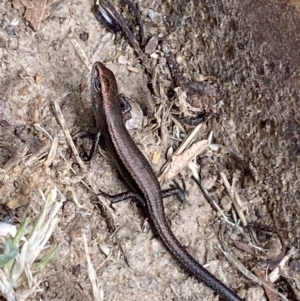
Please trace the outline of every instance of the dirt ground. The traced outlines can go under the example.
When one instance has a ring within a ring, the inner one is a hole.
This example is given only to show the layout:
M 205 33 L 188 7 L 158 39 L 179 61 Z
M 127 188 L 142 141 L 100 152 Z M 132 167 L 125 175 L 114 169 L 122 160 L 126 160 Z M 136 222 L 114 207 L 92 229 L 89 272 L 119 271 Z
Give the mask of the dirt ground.
M 286 300 L 300 300 L 299 252 L 300 240 L 299 148 L 300 128 L 299 81 L 300 77 L 300 1 L 243 0 L 139 1 L 138 6 L 145 24 L 147 41 L 153 36 L 158 38 L 158 43 L 147 56 L 149 65 L 157 70 L 159 95 L 153 95 L 153 87 L 149 89 L 150 78 L 133 49 L 121 33 L 112 34 L 96 20 L 92 12 L 93 1 L 89 0 L 16 1 L 0 0 L 0 134 L 0 220 L 17 224 L 28 216 L 35 218 L 43 203 L 38 190 L 47 194 L 55 185 L 66 198 L 59 217 L 60 221 L 48 245 L 62 244 L 59 253 L 44 270 L 39 292 L 30 296 L 28 300 L 93 300 L 92 287 L 88 273 L 82 235 L 86 234 L 89 252 L 103 300 L 220 300 L 217 295 L 185 273 L 154 236 L 147 221 L 133 201 L 115 205 L 115 213 L 111 209 L 97 210 L 91 202 L 92 196 L 100 189 L 112 195 L 127 190 L 106 154 L 101 152 L 92 161 L 80 166 L 68 143 L 54 107 L 54 100 L 60 107 L 68 129 L 72 136 L 95 125 L 90 99 L 89 75 L 92 64 L 96 61 L 104 62 L 115 73 L 121 93 L 136 100 L 142 107 L 144 114 L 143 128 L 131 132 L 136 142 L 152 163 L 155 172 L 159 175 L 169 147 L 178 145 L 173 123 L 170 115 L 177 113 L 175 93 L 167 99 L 167 85 L 172 89 L 172 80 L 159 42 L 168 38 L 183 75 L 189 80 L 209 79 L 215 88 L 213 113 L 200 130 L 197 140 L 206 139 L 213 130 L 213 143 L 219 146 L 217 151 L 206 153 L 197 159 L 202 183 L 234 224 L 235 218 L 221 173 L 234 185 L 243 205 L 247 223 L 268 226 L 268 233 L 252 227 L 257 239 L 255 243 L 263 252 L 254 249 L 248 229 L 239 232 L 236 227 L 224 223 L 219 212 L 211 206 L 192 177 L 191 171 L 187 168 L 176 178 L 183 178 L 187 187 L 187 197 L 191 204 L 181 204 L 173 196 L 164 201 L 166 213 L 174 234 L 197 260 L 246 300 L 263 300 L 265 293 L 263 286 L 241 273 L 236 265 L 228 260 L 222 251 L 225 243 L 247 270 L 254 274 L 265 273 L 268 265 L 277 256 L 291 254 L 280 270 L 274 288 L 285 296 Z M 121 2 L 113 2 L 137 37 L 139 33 L 137 23 L 130 10 Z M 89 152 L 92 142 L 86 138 L 75 141 L 80 155 Z M 54 153 L 49 156 L 54 141 L 58 143 Z M 219 239 L 223 228 L 225 242 Z M 157 162 L 152 157 L 159 154 Z M 170 180 L 163 188 L 169 188 Z M 89 190 L 83 183 L 90 185 Z

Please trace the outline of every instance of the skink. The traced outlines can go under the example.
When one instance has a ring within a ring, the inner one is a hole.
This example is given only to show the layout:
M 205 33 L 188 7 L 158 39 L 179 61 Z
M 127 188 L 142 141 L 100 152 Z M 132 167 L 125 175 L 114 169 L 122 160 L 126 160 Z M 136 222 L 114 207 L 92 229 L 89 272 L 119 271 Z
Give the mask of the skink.
M 154 231 L 167 249 L 171 254 L 181 265 L 183 269 L 217 293 L 229 301 L 243 301 L 235 293 L 209 272 L 192 257 L 176 238 L 172 232 L 168 224 L 165 216 L 160 185 L 150 164 L 139 149 L 133 140 L 125 127 L 123 120 L 121 103 L 118 94 L 118 89 L 115 77 L 112 71 L 107 68 L 100 62 L 96 62 L 93 66 L 91 76 L 91 90 L 92 102 L 98 134 L 98 142 L 100 137 L 102 144 L 113 160 L 123 178 L 131 188 L 144 199 L 146 212 L 148 216 Z

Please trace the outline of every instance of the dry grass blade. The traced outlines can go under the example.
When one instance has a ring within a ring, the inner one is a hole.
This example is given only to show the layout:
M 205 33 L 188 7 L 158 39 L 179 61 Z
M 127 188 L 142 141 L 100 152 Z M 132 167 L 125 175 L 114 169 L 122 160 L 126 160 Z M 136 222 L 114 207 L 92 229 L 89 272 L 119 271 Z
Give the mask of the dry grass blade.
M 264 289 L 269 301 L 279 301 L 278 295 L 276 294 L 274 285 L 270 280 L 268 276 L 261 270 L 257 268 L 254 268 L 253 271 L 262 282 L 263 284 Z M 270 288 L 274 289 L 272 290 L 268 289 Z
M 36 168 L 42 165 L 43 165 L 44 161 L 45 161 L 44 156 L 48 152 L 51 147 L 51 143 L 48 139 L 48 141 L 45 141 L 42 146 L 37 152 L 33 153 L 31 153 L 24 163 L 24 165 L 29 167 L 30 166 L 34 164 L 36 162 L 38 162 L 36 166 Z M 44 159 L 41 159 L 42 158 Z
M 103 299 L 103 295 L 102 290 L 99 289 L 99 286 L 97 282 L 97 277 L 96 272 L 94 268 L 90 258 L 89 253 L 86 237 L 84 233 L 83 234 L 83 239 L 86 257 L 87 262 L 88 266 L 88 273 L 92 286 L 93 296 L 93 300 L 98 301 L 102 301 Z
M 296 248 L 291 248 L 280 262 L 276 268 L 268 276 L 271 281 L 274 282 L 280 277 L 280 270 L 283 270 L 284 268 L 288 263 L 288 262 L 292 256 L 298 255 L 298 252 L 294 249 Z
M 234 255 L 229 248 L 225 240 L 224 236 L 225 224 L 223 224 L 220 230 L 219 235 L 219 239 L 221 243 L 222 247 L 224 251 L 223 252 L 226 257 L 230 263 L 236 267 L 239 271 L 249 279 L 252 281 L 261 285 L 265 285 L 269 288 L 268 289 L 278 294 L 284 301 L 288 301 L 285 296 L 268 286 L 262 281 L 254 274 L 247 269 Z
M 201 124 L 197 125 L 189 135 L 185 138 L 181 144 L 177 149 L 174 154 L 175 155 L 179 155 L 185 150 L 186 150 L 189 145 L 193 142 L 200 130 L 202 126 L 202 122 Z
M 144 63 L 144 64 L 148 70 L 149 74 L 150 72 L 149 63 L 147 62 L 147 58 L 136 39 L 131 31 L 128 27 L 122 16 L 121 16 L 109 0 L 102 0 L 102 2 L 108 9 L 122 29 L 123 32 L 125 36 L 138 55 Z
M 171 114 L 170 113 L 170 118 L 173 122 L 179 129 L 182 133 L 186 133 L 186 131 L 184 127 L 178 119 L 176 118 Z M 200 126 L 199 124 L 197 127 Z
M 71 39 L 71 42 L 77 52 L 79 56 L 86 66 L 89 71 L 90 69 L 91 71 L 92 67 L 86 55 L 86 54 L 80 45 L 75 39 Z
M 80 180 L 81 185 L 82 184 L 89 190 L 96 194 L 98 193 L 98 189 L 95 184 L 92 178 L 87 173 L 86 178 L 86 183 L 84 180 Z M 99 201 L 104 207 L 107 212 L 109 212 L 110 216 L 115 220 L 116 216 L 111 208 L 110 208 L 108 200 L 103 197 L 104 196 L 98 196 Z M 39 124 L 34 124 L 36 130 L 37 130 L 42 133 L 52 141 L 55 139 Z M 75 191 L 72 192 L 76 206 L 77 204 L 80 209 L 82 205 L 80 205 L 76 196 L 73 192 Z M 64 160 L 62 161 L 67 161 L 62 153 L 58 148 L 58 152 L 59 156 Z M 74 175 L 77 175 L 75 170 L 71 167 L 70 169 Z M 73 140 L 71 140 L 72 142 L 73 144 Z
M 2 271 L 0 268 L 0 292 L 4 295 L 8 293 L 11 285 L 18 301 L 26 300 L 30 294 L 36 293 L 39 289 L 38 287 L 42 280 L 40 273 L 41 271 L 51 259 L 55 256 L 58 251 L 58 245 L 47 255 L 40 259 L 38 265 L 35 263 L 40 254 L 48 241 L 59 221 L 57 215 L 62 205 L 64 198 L 60 201 L 56 201 L 57 193 L 56 187 L 50 191 L 50 192 L 46 200 L 42 193 L 45 203 L 35 223 L 33 228 L 27 236 L 27 240 L 23 241 L 29 221 L 30 222 L 28 217 L 18 229 L 16 234 L 13 239 L 6 239 L 6 246 L 10 246 L 9 250 L 13 256 L 6 254 L 11 259 L 2 265 Z M 15 300 L 11 298 L 8 300 Z
M 22 160 L 23 160 L 27 153 L 29 149 L 27 145 L 23 145 L 21 149 L 16 152 L 5 164 L 3 168 L 4 169 L 8 171 L 10 170 Z
M 241 219 L 243 226 L 247 226 L 247 222 L 245 216 L 243 212 L 244 207 L 239 198 L 236 190 L 234 186 L 235 185 L 230 186 L 229 182 L 226 177 L 226 176 L 222 171 L 220 174 L 223 180 L 224 186 L 225 186 L 228 193 L 237 212 L 240 219 Z
M 10 274 L 10 278 L 17 286 L 21 286 L 23 282 L 27 280 L 28 276 L 24 274 L 24 270 L 28 267 L 32 266 L 34 262 L 37 258 L 40 253 L 44 248 L 46 244 L 53 232 L 59 221 L 59 217 L 56 217 L 64 201 L 56 202 L 56 198 L 57 192 L 55 187 L 50 193 L 45 202 L 44 208 L 42 210 L 35 224 L 30 236 L 26 242 L 25 242 L 19 255 L 16 259 L 16 262 L 13 267 Z
M 200 123 L 183 141 L 179 147 L 176 150 L 172 156 L 168 161 L 163 168 L 163 172 L 158 178 L 161 183 L 171 179 L 174 177 L 183 169 L 198 155 L 204 152 L 208 147 L 208 140 L 203 140 L 198 142 L 193 145 L 188 149 L 187 149 L 193 142 L 196 136 L 199 132 L 201 127 Z
M 55 157 L 58 147 L 58 139 L 56 136 L 53 140 L 50 151 L 49 150 L 48 156 L 45 162 L 44 161 L 44 166 L 47 167 L 49 167 L 52 163 Z
M 168 162 L 162 174 L 159 178 L 159 182 L 164 182 L 169 180 L 173 178 L 181 171 L 197 156 L 204 153 L 208 148 L 208 140 L 203 140 L 195 143 L 188 149 L 180 153 L 180 155 L 176 155 L 174 154 Z
M 114 45 L 115 35 L 110 32 L 107 32 L 102 38 L 94 52 L 91 59 L 92 62 L 99 61 L 105 61 L 107 58 L 107 52 L 109 51 L 110 47 L 110 45 Z
M 85 165 L 81 159 L 77 150 L 75 146 L 70 133 L 66 124 L 64 117 L 62 113 L 59 105 L 56 99 L 53 102 L 56 113 L 56 116 L 63 130 L 68 143 L 71 148 L 76 159 L 76 160 L 83 171 L 84 172 L 88 171 L 87 170 Z
M 33 28 L 37 31 L 40 29 L 42 21 L 47 18 L 50 14 L 50 6 L 54 3 L 58 1 L 56 0 L 40 0 L 30 1 L 26 0 L 26 1 L 23 0 L 22 3 L 26 8 L 25 18 L 30 22 Z
M 16 301 L 18 300 L 14 290 L 11 284 L 7 279 L 5 275 L 1 269 L 0 270 L 0 296 L 2 296 L 8 301 Z
M 234 227 L 238 228 L 241 234 L 243 231 L 243 229 L 237 225 L 231 222 L 223 211 L 218 204 L 205 188 L 204 188 L 199 179 L 199 177 L 196 178 L 196 179 L 202 191 L 207 199 L 210 203 L 212 207 L 213 207 L 218 211 L 219 211 L 222 216 L 222 219 L 227 223 Z
M 27 7 L 25 15 L 25 17 L 32 25 L 35 30 L 38 31 L 40 28 L 42 20 L 47 16 L 45 16 L 46 6 L 47 0 L 39 0 L 41 1 L 36 1 L 35 5 L 32 5 L 32 3 L 28 5 L 26 5 Z M 26 3 L 28 1 L 25 1 L 25 5 Z
M 55 141 L 53 140 L 57 138 L 54 138 L 41 126 L 42 125 L 35 123 L 37 124 L 34 124 L 35 129 L 40 132 L 42 133 L 48 138 L 52 141 Z M 59 156 L 64 160 L 62 161 L 67 161 L 66 159 L 60 150 L 58 148 L 58 152 Z M 87 183 L 86 184 L 83 180 L 79 181 L 88 189 L 90 189 Z M 72 167 L 71 170 L 72 171 L 75 176 L 76 174 L 76 173 L 74 169 Z M 96 190 L 92 191 L 95 193 L 97 192 L 95 192 Z

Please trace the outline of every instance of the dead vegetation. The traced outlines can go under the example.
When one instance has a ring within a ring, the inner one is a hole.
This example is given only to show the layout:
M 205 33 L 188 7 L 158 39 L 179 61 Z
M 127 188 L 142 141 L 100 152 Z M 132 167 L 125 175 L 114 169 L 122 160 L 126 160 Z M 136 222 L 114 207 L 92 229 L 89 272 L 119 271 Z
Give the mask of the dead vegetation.
M 181 204 L 175 200 L 165 200 L 165 207 L 173 232 L 202 264 L 206 264 L 215 275 L 248 300 L 257 300 L 265 294 L 270 301 L 300 299 L 299 292 L 299 184 L 298 176 L 299 162 L 299 34 L 300 18 L 298 1 L 187 1 L 183 6 L 183 1 L 140 1 L 138 7 L 145 25 L 146 46 L 145 57 L 134 49 L 122 33 L 112 34 L 97 22 L 92 13 L 92 1 L 51 1 L 5 0 L 0 2 L 0 54 L 1 58 L 0 95 L 0 161 L 1 221 L 19 226 L 29 217 L 35 220 L 44 206 L 39 190 L 46 194 L 56 187 L 66 200 L 58 211 L 59 222 L 47 245 L 47 249 L 60 245 L 59 253 L 46 266 L 36 284 L 27 272 L 28 281 L 36 286 L 28 300 L 141 300 L 185 300 L 214 299 L 211 291 L 188 276 L 181 270 L 153 236 L 148 224 L 133 203 L 126 203 L 110 208 L 108 201 L 101 197 L 103 208 L 99 213 L 90 200 L 100 189 L 112 194 L 125 190 L 107 156 L 102 154 L 89 163 L 82 161 L 83 153 L 90 151 L 91 141 L 80 138 L 74 142 L 75 136 L 93 126 L 88 76 L 93 62 L 102 60 L 116 75 L 120 91 L 136 100 L 145 115 L 142 131 L 132 131 L 138 145 L 151 161 L 162 183 L 179 176 L 185 180 L 191 205 Z M 120 2 L 115 4 L 140 44 L 138 23 L 128 8 Z M 195 129 L 182 121 L 190 114 L 197 117 L 203 108 L 211 115 Z M 21 288 L 9 282 L 9 277 L 1 270 L 0 288 L 3 293 L 3 283 L 7 283 L 20 300 Z M 194 94 L 196 83 L 202 82 L 202 98 Z M 1 240 L 3 250 L 10 246 L 9 235 Z M 178 63 L 178 70 L 170 71 L 170 59 Z M 205 98 L 205 108 L 195 106 Z M 162 48 L 167 39 L 169 51 Z M 167 57 L 170 50 L 173 57 Z

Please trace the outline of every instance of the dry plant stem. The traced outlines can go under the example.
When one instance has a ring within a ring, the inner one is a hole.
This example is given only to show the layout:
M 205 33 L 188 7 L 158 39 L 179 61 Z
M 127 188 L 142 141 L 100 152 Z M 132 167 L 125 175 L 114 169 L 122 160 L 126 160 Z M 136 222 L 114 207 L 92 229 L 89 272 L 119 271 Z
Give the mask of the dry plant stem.
M 159 72 L 159 67 L 160 66 L 156 65 L 152 74 L 152 78 L 151 81 L 153 92 L 155 96 L 160 97 L 161 95 L 158 90 L 157 87 L 157 76 Z
M 171 46 L 168 40 L 164 40 L 162 44 L 162 50 L 167 60 L 167 62 L 170 68 L 174 78 L 174 83 L 175 87 L 182 87 L 180 86 L 186 82 L 186 81 L 183 77 L 178 65 L 171 50 Z
M 234 227 L 239 227 L 230 221 L 229 220 L 226 215 L 217 203 L 213 198 L 203 186 L 200 181 L 196 179 L 199 185 L 201 190 L 213 208 L 214 208 L 218 211 L 219 211 L 222 216 L 224 221 Z
M 175 285 L 170 284 L 170 286 L 172 290 L 177 297 L 179 300 L 180 298 L 180 293 L 179 295 L 174 286 Z
M 96 194 L 98 193 L 98 189 L 96 184 L 94 182 L 90 177 L 88 173 L 86 176 L 87 180 L 87 184 L 85 181 L 81 180 L 80 181 L 85 187 L 93 193 Z M 98 196 L 98 198 L 100 202 L 104 207 L 106 211 L 108 211 L 110 215 L 113 219 L 114 220 L 116 220 L 116 216 L 113 211 L 110 207 L 110 204 L 107 199 L 106 199 L 102 196 Z M 53 141 L 54 138 L 42 127 L 38 124 L 34 124 L 34 126 L 37 130 L 41 132 L 52 141 Z M 63 154 L 62 154 L 60 150 L 58 150 L 58 153 L 61 158 L 65 161 L 67 161 Z M 113 224 L 113 221 L 110 220 L 110 216 L 106 218 L 110 221 L 106 221 L 110 224 Z M 71 167 L 70 169 L 74 175 L 77 175 L 75 170 Z M 77 204 L 79 202 L 76 202 L 77 198 L 73 201 Z
M 71 42 L 78 54 L 81 59 L 84 63 L 88 70 L 90 71 L 92 66 L 91 65 L 86 55 L 86 54 L 80 45 L 75 39 L 71 39 Z
M 295 248 L 291 248 L 287 253 L 285 257 L 284 257 L 276 268 L 268 276 L 271 281 L 274 282 L 280 277 L 280 270 L 284 268 L 284 266 L 286 266 L 291 257 L 296 255 L 297 254 L 298 254 Z
M 57 252 L 59 246 L 57 246 L 45 257 L 41 258 L 37 266 L 33 266 L 43 249 L 44 249 L 59 221 L 58 213 L 61 209 L 62 205 L 65 200 L 63 196 L 61 197 L 61 201 L 57 201 L 57 189 L 53 188 L 47 197 L 47 199 L 41 191 L 44 204 L 41 211 L 38 215 L 31 230 L 30 229 L 26 240 L 24 236 L 29 222 L 29 218 L 26 219 L 19 228 L 13 239 L 13 243 L 17 250 L 16 256 L 4 265 L 0 270 L 0 289 L 7 299 L 8 300 L 17 300 L 22 301 L 27 299 L 30 295 L 39 291 L 39 285 L 41 282 L 40 272 Z M 23 240 L 22 245 L 19 244 L 20 240 Z
M 170 115 L 169 114 L 170 118 L 177 127 L 178 127 L 181 132 L 185 134 L 186 132 L 185 128 L 183 126 L 180 121 L 171 114 Z
M 199 150 L 192 156 L 190 156 L 184 155 L 190 152 L 197 144 L 201 146 L 201 141 L 197 142 L 188 149 L 186 148 L 192 143 L 196 136 L 199 132 L 201 128 L 201 124 L 199 124 L 199 125 L 195 127 L 191 133 L 185 138 L 181 144 L 163 167 L 163 171 L 159 177 L 159 182 L 161 183 L 174 176 L 181 170 L 190 163 L 191 160 L 196 156 L 200 154 Z M 173 172 L 171 171 L 176 169 L 175 164 L 179 161 L 178 158 L 179 156 L 184 156 L 184 158 L 182 157 L 180 159 L 184 160 L 180 162 L 180 164 L 182 168 L 177 170 L 178 171 Z M 203 146 L 202 151 L 206 148 L 202 145 Z M 184 167 L 183 164 L 187 164 Z
M 23 145 L 21 149 L 12 156 L 5 164 L 3 168 L 3 169 L 8 170 L 12 169 L 12 168 L 20 162 L 26 155 L 29 149 L 27 145 Z
M 166 167 L 163 172 L 159 178 L 159 181 L 162 182 L 169 180 L 175 177 L 181 171 L 186 167 L 187 167 L 192 160 L 197 156 L 204 153 L 208 148 L 208 141 L 206 140 L 202 140 L 195 143 L 189 148 L 179 155 L 173 155 L 166 165 Z
M 98 191 L 97 187 L 87 172 L 87 169 L 80 157 L 78 152 L 75 146 L 69 131 L 57 100 L 54 100 L 53 102 L 56 113 L 57 120 L 58 120 L 61 125 L 65 135 L 68 143 L 71 148 L 76 159 L 83 172 L 87 174 L 86 177 L 88 183 L 92 188 L 94 192 L 95 193 L 99 192 Z M 108 224 L 109 225 L 113 225 L 116 218 L 115 214 L 114 214 L 112 209 L 110 208 L 108 200 L 101 196 L 98 196 L 100 203 L 104 206 L 106 214 L 105 215 L 106 220 Z M 113 220 L 110 220 L 112 216 Z M 109 214 L 106 213 L 109 212 Z
M 72 150 L 77 162 L 82 170 L 86 173 L 87 171 L 87 169 L 80 157 L 78 152 L 73 141 L 67 126 L 63 115 L 61 111 L 60 107 L 57 101 L 58 100 L 53 100 L 54 107 L 56 112 L 56 116 L 63 130 L 67 141 Z
M 238 205 L 240 206 L 241 210 L 245 210 L 248 214 L 248 208 L 241 199 L 235 187 L 236 187 L 237 180 L 238 180 L 236 176 L 233 176 L 232 181 L 232 191 L 234 195 L 234 197 Z
M 69 187 L 68 189 L 71 193 L 72 194 L 72 198 L 74 202 L 79 209 L 81 209 L 85 208 L 85 205 L 80 204 L 79 199 L 78 201 L 77 195 L 74 189 L 72 188 L 74 187 Z
M 113 15 L 116 20 L 122 29 L 123 32 L 127 39 L 143 62 L 145 65 L 146 61 L 146 56 L 140 47 L 139 44 L 130 30 L 126 24 L 123 19 L 120 15 L 116 10 L 114 6 L 112 5 L 110 1 L 106 0 L 104 0 L 103 3 L 105 3 L 106 6 Z M 149 72 L 149 66 L 147 67 L 146 65 L 146 67 Z
M 41 159 L 41 157 L 48 153 L 50 148 L 53 146 L 51 142 L 53 142 L 48 140 L 49 141 L 45 141 L 43 146 L 41 147 L 37 153 L 31 154 L 31 155 L 26 161 L 24 165 L 27 166 L 31 166 L 36 161 L 38 161 L 37 165 L 35 166 L 36 168 L 39 167 L 45 163 L 45 161 Z M 51 152 L 51 149 L 50 150 Z
M 142 20 L 141 15 L 139 11 L 135 5 L 131 0 L 123 0 L 123 2 L 127 4 L 134 13 L 136 17 L 138 20 L 140 28 L 141 40 L 142 41 L 141 44 L 144 45 L 145 45 L 145 29 Z
M 196 126 L 189 135 L 188 134 L 184 140 L 183 140 L 181 144 L 174 153 L 174 155 L 180 155 L 183 151 L 187 149 L 187 148 L 193 141 L 199 132 L 202 126 L 202 124 L 200 124 Z
M 8 282 L 6 277 L 2 270 L 0 268 L 0 296 L 2 296 L 8 301 L 17 301 L 17 297 L 13 288 L 11 284 Z
M 154 117 L 156 121 L 156 124 L 151 127 L 151 130 L 154 131 L 161 127 L 162 125 L 163 119 L 162 121 L 163 112 L 165 108 L 163 105 L 163 104 L 160 103 L 158 107 L 156 107 L 154 113 Z
M 249 224 L 248 228 L 250 229 L 256 244 L 260 244 L 257 238 L 256 234 L 257 233 L 251 230 L 253 230 L 264 231 L 276 234 L 282 246 L 282 248 L 279 254 L 274 258 L 270 260 L 268 260 L 268 271 L 272 271 L 281 264 L 282 264 L 282 261 L 286 255 L 287 251 L 287 248 L 283 238 L 281 234 L 277 231 L 268 226 L 264 225 L 261 225 Z
M 100 292 L 99 285 L 98 285 L 96 272 L 94 268 L 89 255 L 89 251 L 87 243 L 86 235 L 83 232 L 83 239 L 85 252 L 88 268 L 88 275 L 90 279 L 92 286 L 93 296 L 93 300 L 98 301 L 102 301 L 103 299 L 100 294 Z
M 223 180 L 224 186 L 225 186 L 228 193 L 237 212 L 240 219 L 241 219 L 243 226 L 247 226 L 247 222 L 245 217 L 242 211 L 242 209 L 241 207 L 236 200 L 235 195 L 236 192 L 234 187 L 233 186 L 231 187 L 228 180 L 227 180 L 226 176 L 222 171 L 220 174 Z
M 220 230 L 219 235 L 219 239 L 221 243 L 222 247 L 224 251 L 223 252 L 226 257 L 230 263 L 236 267 L 242 274 L 252 281 L 259 284 L 260 285 L 267 285 L 262 281 L 255 275 L 248 270 L 233 254 L 229 248 L 225 240 L 224 235 L 225 228 L 225 224 L 223 224 Z M 273 291 L 279 295 L 284 301 L 288 301 L 285 296 L 273 289 L 269 287 L 267 288 L 272 291 Z
M 46 161 L 44 162 L 44 166 L 47 167 L 49 167 L 52 163 L 54 160 L 58 147 L 58 139 L 56 136 L 53 140 L 50 151 L 49 151 Z
M 107 32 L 102 38 L 98 45 L 94 51 L 92 56 L 91 61 L 94 62 L 98 60 L 101 60 L 99 61 L 106 59 L 105 52 L 106 47 L 109 41 L 110 41 L 115 39 L 115 35 L 110 32 Z M 90 75 L 90 71 L 88 75 L 89 77 Z
M 274 292 L 275 288 L 273 283 L 270 281 L 269 277 L 266 277 L 265 273 L 261 270 L 257 268 L 254 268 L 253 271 L 257 276 L 264 284 L 263 285 L 264 289 L 269 301 L 279 301 L 278 295 Z M 270 286 L 273 290 L 273 291 L 269 289 Z

